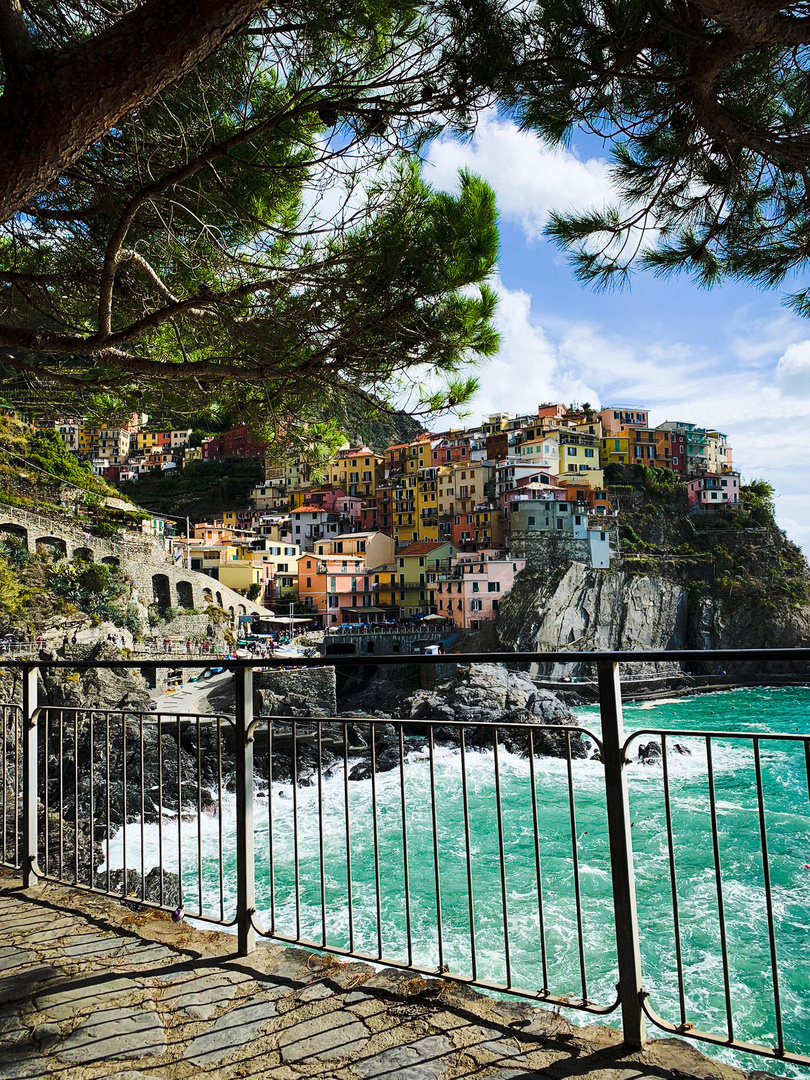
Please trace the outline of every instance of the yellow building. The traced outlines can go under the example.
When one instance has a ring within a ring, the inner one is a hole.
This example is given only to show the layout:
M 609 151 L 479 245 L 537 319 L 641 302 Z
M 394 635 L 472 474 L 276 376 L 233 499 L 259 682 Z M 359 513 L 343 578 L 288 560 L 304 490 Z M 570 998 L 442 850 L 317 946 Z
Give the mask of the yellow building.
M 436 598 L 437 573 L 449 566 L 449 561 L 455 553 L 453 545 L 446 542 L 432 542 L 418 541 L 398 552 L 395 563 L 399 587 L 398 603 L 403 616 L 434 613 L 437 611 Z
M 384 457 L 375 453 L 366 446 L 357 449 L 341 450 L 335 460 L 328 465 L 328 483 L 343 490 L 347 495 L 367 499 L 375 495 L 378 483 L 382 482 L 384 475 Z
M 376 607 L 387 609 L 390 615 L 395 618 L 400 615 L 400 591 L 399 578 L 395 564 L 393 562 L 386 565 L 377 567 L 373 569 L 371 589 L 374 595 Z
M 627 430 L 601 438 L 600 457 L 600 464 L 603 469 L 610 464 L 628 465 L 630 458 L 630 440 Z
M 559 435 L 559 464 L 558 475 L 560 479 L 572 479 L 571 474 L 577 473 L 577 483 L 586 483 L 590 486 L 603 487 L 603 475 L 600 463 L 600 440 L 590 434 L 586 435 L 563 430 Z
M 248 560 L 235 560 L 223 563 L 219 567 L 218 579 L 220 583 L 244 595 L 250 590 L 251 586 L 258 585 L 261 590 L 258 596 L 258 602 L 263 602 L 265 582 L 269 571 L 261 565 L 256 565 Z

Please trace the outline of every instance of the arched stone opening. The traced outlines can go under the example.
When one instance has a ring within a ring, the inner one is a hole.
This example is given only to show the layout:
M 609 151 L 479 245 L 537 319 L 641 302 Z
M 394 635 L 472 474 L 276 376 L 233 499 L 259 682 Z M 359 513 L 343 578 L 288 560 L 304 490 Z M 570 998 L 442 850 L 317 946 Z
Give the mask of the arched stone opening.
M 247 614 L 245 605 L 239 603 L 238 608 L 238 613 L 239 615 L 243 615 Z
M 216 594 L 216 603 L 221 609 L 223 606 L 223 604 L 221 592 L 217 591 Z
M 176 583 L 177 606 L 183 609 L 189 610 L 194 608 L 193 593 L 193 587 L 191 583 L 187 581 L 180 581 Z
M 162 611 L 171 606 L 171 594 L 168 576 L 164 574 L 157 574 L 152 576 L 153 596 L 153 602 L 157 605 L 158 609 Z
M 35 543 L 36 548 L 56 559 L 66 558 L 67 554 L 67 547 L 66 543 L 62 538 L 51 536 L 42 536 L 36 538 Z
M 102 558 L 102 563 L 109 566 L 116 567 L 120 566 L 120 559 L 116 556 L 106 556 Z
M 80 559 L 87 562 L 94 562 L 94 552 L 89 547 L 78 547 L 73 550 L 73 559 Z
M 206 587 L 207 588 L 203 588 L 203 598 L 204 602 L 208 605 L 213 605 L 214 601 L 212 590 Z
M 22 541 L 25 545 L 27 550 L 29 540 L 28 531 L 26 527 L 13 523 L 9 522 L 7 523 L 0 523 L 0 543 L 7 539 Z

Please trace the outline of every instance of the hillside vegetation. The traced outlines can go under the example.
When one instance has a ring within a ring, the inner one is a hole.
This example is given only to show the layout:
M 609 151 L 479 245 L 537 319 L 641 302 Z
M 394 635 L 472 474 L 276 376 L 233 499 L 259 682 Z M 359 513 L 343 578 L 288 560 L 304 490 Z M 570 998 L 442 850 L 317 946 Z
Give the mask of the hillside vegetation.
M 143 475 L 138 480 L 122 483 L 119 488 L 126 498 L 151 512 L 178 519 L 183 526 L 186 515 L 196 522 L 219 518 L 223 511 L 248 507 L 251 488 L 264 480 L 264 464 L 261 458 L 230 458 L 219 461 L 191 461 L 182 469 L 164 473 L 157 470 Z

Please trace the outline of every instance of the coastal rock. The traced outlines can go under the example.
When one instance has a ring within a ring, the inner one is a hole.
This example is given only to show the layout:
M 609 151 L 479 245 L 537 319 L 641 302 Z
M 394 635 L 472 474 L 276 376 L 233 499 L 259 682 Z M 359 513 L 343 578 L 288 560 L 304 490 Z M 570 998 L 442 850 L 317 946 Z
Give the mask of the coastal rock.
M 451 676 L 429 690 L 419 689 L 404 696 L 398 695 L 396 707 L 390 713 L 398 719 L 439 723 L 434 729 L 434 740 L 441 745 L 459 746 L 460 742 L 460 724 L 481 725 L 531 725 L 540 728 L 532 733 L 535 753 L 555 756 L 566 755 L 569 741 L 573 757 L 585 756 L 587 749 L 578 732 L 548 731 L 541 725 L 563 729 L 576 724 L 576 717 L 569 707 L 551 692 L 537 688 L 527 673 L 509 670 L 501 665 L 467 665 L 459 664 Z M 376 731 L 377 771 L 395 768 L 399 764 L 398 736 L 391 725 Z M 510 750 L 526 754 L 529 747 L 529 735 L 501 726 L 498 732 L 499 742 Z M 468 746 L 487 748 L 492 745 L 493 731 L 491 727 L 465 729 Z M 364 692 L 364 697 L 374 693 L 376 679 Z M 411 725 L 410 731 L 428 730 Z

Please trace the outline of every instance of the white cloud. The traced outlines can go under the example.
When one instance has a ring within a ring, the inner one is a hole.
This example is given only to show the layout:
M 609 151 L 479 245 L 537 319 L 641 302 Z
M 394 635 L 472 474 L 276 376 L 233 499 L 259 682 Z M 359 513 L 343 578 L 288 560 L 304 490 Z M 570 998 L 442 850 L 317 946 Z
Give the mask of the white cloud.
M 810 340 L 805 340 L 789 346 L 780 358 L 776 367 L 776 383 L 779 389 L 783 394 L 796 397 L 810 399 Z
M 480 122 L 473 141 L 462 143 L 444 137 L 431 146 L 426 177 L 434 187 L 451 190 L 455 185 L 458 168 L 466 167 L 481 176 L 495 189 L 500 217 L 519 222 L 528 238 L 540 238 L 550 209 L 564 211 L 599 206 L 611 201 L 606 160 L 598 158 L 582 159 L 570 150 L 545 146 L 534 134 L 520 131 L 514 123 L 486 117 Z

